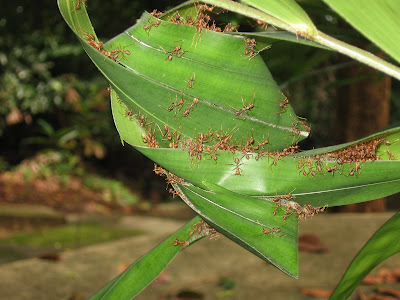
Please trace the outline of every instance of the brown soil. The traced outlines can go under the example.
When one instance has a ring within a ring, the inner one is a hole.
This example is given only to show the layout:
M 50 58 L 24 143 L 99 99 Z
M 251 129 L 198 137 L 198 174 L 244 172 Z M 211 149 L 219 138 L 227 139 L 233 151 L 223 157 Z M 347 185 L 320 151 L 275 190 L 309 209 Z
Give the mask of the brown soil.
M 124 212 L 130 208 L 124 208 L 116 203 L 103 200 L 102 192 L 92 190 L 83 185 L 81 179 L 72 175 L 66 183 L 62 183 L 60 178 L 56 177 L 42 178 L 38 178 L 27 180 L 22 172 L 15 171 L 11 172 L 7 171 L 0 174 L 0 203 L 8 203 L 39 204 L 48 206 L 65 213 L 88 213 L 92 212 L 97 213 Z

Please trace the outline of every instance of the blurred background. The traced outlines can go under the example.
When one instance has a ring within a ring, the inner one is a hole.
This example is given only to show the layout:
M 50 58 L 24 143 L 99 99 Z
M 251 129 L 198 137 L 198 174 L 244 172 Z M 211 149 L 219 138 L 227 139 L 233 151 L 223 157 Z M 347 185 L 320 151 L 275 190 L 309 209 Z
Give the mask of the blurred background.
M 16 221 L 22 213 L 28 219 L 34 206 L 50 208 L 55 215 L 61 215 L 61 223 L 65 222 L 65 214 L 102 215 L 137 213 L 163 214 L 157 207 L 166 203 L 181 203 L 166 191 L 164 180 L 153 173 L 153 163 L 127 145 L 122 146 L 111 116 L 107 82 L 84 52 L 80 44 L 61 17 L 55 0 L 17 1 L 3 1 L 0 17 L 0 203 L 0 223 L 5 223 L 0 232 L 0 237 L 10 238 L 11 234 L 22 230 L 32 232 L 59 220 L 45 217 L 37 224 Z M 301 144 L 301 149 L 310 149 L 354 140 L 383 129 L 400 125 L 400 82 L 333 52 L 279 41 L 273 44 L 271 49 L 261 53 L 271 72 L 299 116 L 306 118 L 311 125 L 312 135 Z M 134 24 L 144 10 L 151 11 L 155 9 L 164 11 L 181 2 L 172 0 L 134 1 L 130 0 L 96 1 L 88 0 L 88 11 L 98 36 L 104 42 Z M 390 61 L 388 57 L 340 18 L 320 1 L 299 1 L 320 30 L 372 52 Z M 358 211 L 379 212 L 398 209 L 397 195 L 384 199 L 329 210 L 334 211 Z M 262 30 L 254 22 L 237 16 L 231 22 L 242 31 Z M 87 236 L 96 235 L 98 228 L 87 228 Z M 132 233 L 118 232 L 109 233 L 113 238 Z M 215 16 L 225 22 L 229 14 Z M 19 204 L 17 212 L 9 206 Z M 179 209 L 173 217 L 182 217 Z M 42 209 L 43 216 L 47 216 L 47 209 Z M 8 256 L 4 261 L 13 259 Z

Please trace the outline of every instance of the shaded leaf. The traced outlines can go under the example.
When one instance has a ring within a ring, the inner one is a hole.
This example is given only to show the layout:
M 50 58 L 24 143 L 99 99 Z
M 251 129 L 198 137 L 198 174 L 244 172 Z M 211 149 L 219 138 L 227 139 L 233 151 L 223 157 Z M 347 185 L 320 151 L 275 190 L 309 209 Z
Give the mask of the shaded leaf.
M 400 2 L 396 0 L 374 1 L 352 0 L 353 1 L 343 0 L 323 0 L 347 21 L 358 30 L 399 62 L 400 62 L 400 53 L 398 50 L 400 46 L 400 36 L 398 33 L 400 30 L 400 22 L 399 18 L 400 12 Z

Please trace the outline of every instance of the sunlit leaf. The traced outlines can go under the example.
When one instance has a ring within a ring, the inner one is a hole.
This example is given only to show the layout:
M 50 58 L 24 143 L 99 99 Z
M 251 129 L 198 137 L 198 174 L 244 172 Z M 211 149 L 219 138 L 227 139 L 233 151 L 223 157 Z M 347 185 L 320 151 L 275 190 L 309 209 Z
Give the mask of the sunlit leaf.
M 337 300 L 348 299 L 352 293 L 370 271 L 380 263 L 386 259 L 399 252 L 400 252 L 400 240 L 398 235 L 400 227 L 400 213 L 398 212 L 379 229 L 364 246 L 351 263 L 345 274 L 332 294 L 330 298 L 332 300 L 339 299 Z
M 241 1 L 256 8 L 280 20 L 289 24 L 293 27 L 296 32 L 305 36 L 311 37 L 316 34 L 317 30 L 309 17 L 305 11 L 298 5 L 296 1 L 292 0 L 271 0 L 267 1 L 261 0 L 243 0 Z
M 176 255 L 186 247 L 205 236 L 196 232 L 191 233 L 195 230 L 195 225 L 201 221 L 200 217 L 195 217 L 181 228 L 145 255 L 136 261 L 126 270 L 111 281 L 94 295 L 89 300 L 118 300 L 131 299 L 134 297 L 148 285 L 160 274 Z

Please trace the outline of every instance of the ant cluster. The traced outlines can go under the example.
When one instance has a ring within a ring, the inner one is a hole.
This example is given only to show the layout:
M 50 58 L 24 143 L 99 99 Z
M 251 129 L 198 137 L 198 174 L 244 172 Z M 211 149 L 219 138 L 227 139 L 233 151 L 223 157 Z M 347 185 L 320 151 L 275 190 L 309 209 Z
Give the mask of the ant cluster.
M 105 56 L 111 59 L 116 62 L 118 62 L 119 55 L 122 54 L 121 57 L 123 59 L 125 55 L 129 55 L 132 53 L 128 50 L 126 50 L 120 47 L 119 47 L 115 49 L 111 49 L 111 51 L 105 51 L 103 47 L 104 43 L 100 41 L 96 41 L 94 35 L 89 33 L 85 33 L 84 35 L 87 43 L 98 51 Z
M 332 152 L 327 153 L 327 155 L 335 159 L 339 165 L 340 164 L 361 161 L 363 162 L 368 161 L 373 161 L 381 159 L 376 154 L 377 147 L 382 143 L 389 143 L 382 136 L 381 138 L 373 139 L 357 144 L 350 146 L 349 147 Z
M 306 39 L 310 39 L 312 41 L 314 40 L 314 36 L 307 32 L 302 30 L 298 30 L 297 29 L 296 34 L 297 39 L 299 35 L 305 38 Z
M 361 169 L 361 163 L 368 161 L 380 160 L 380 157 L 376 153 L 377 148 L 380 144 L 384 143 L 387 145 L 391 144 L 383 137 L 373 139 L 357 144 L 335 151 L 326 153 L 327 156 L 335 159 L 336 163 L 340 165 L 347 163 L 355 163 L 355 167 L 350 170 L 347 176 L 352 176 L 359 173 Z M 331 168 L 327 168 L 328 172 L 336 171 L 340 173 L 336 164 Z M 388 155 L 392 158 L 394 158 L 391 152 L 387 150 Z
M 149 33 L 152 27 L 159 27 L 157 26 L 161 25 L 161 20 L 157 18 L 159 18 L 163 13 L 156 10 L 158 9 L 155 9 L 149 14 L 152 16 L 156 18 L 158 19 L 155 22 L 152 22 L 154 23 L 144 25 L 143 28 L 149 36 Z
M 182 97 L 181 100 L 177 101 L 177 95 L 176 98 L 176 102 L 172 102 L 172 103 L 167 109 L 168 112 L 174 111 L 176 117 L 177 112 L 177 108 L 180 112 L 182 110 L 185 102 L 185 100 L 182 95 Z M 195 97 L 192 101 L 184 110 L 182 114 L 183 117 L 187 117 L 193 110 L 195 106 L 197 106 L 199 99 Z M 194 84 L 189 81 L 190 87 Z
M 307 125 L 306 121 L 304 120 L 297 120 L 296 122 L 291 124 L 291 125 L 293 132 L 297 134 L 298 135 L 302 134 L 301 133 L 299 129 L 297 128 L 300 124 L 303 128 L 303 129 L 309 132 L 311 131 L 311 127 Z
M 227 24 L 223 30 L 215 24 L 215 21 L 205 12 L 212 12 L 218 14 L 224 12 L 224 9 L 217 12 L 214 10 L 216 6 L 209 6 L 206 4 L 199 4 L 195 2 L 195 7 L 197 13 L 194 19 L 192 16 L 188 15 L 186 17 L 182 17 L 179 13 L 175 13 L 170 19 L 171 22 L 177 24 L 182 24 L 196 27 L 196 32 L 193 38 L 193 42 L 197 34 L 198 35 L 201 35 L 203 29 L 218 32 L 224 32 L 237 31 L 236 27 L 231 25 L 232 24 Z
M 315 159 L 315 163 L 311 160 L 312 156 L 307 157 L 305 161 L 302 159 L 298 160 L 298 168 L 300 169 L 300 173 L 302 173 L 305 177 L 311 174 L 314 178 L 316 176 L 318 171 L 321 175 L 323 172 L 323 167 L 321 163 L 320 157 L 322 156 L 316 154 Z M 329 172 L 338 171 L 337 168 L 331 168 L 327 167 L 327 171 Z
M 201 160 L 204 155 L 209 155 L 213 160 L 217 161 L 218 158 L 216 154 L 216 150 L 223 150 L 232 152 L 234 154 L 238 146 L 239 145 L 231 145 L 230 141 L 234 133 L 225 132 L 221 131 L 220 133 L 209 130 L 208 133 L 199 133 L 197 137 L 184 140 L 180 143 L 181 150 L 189 150 L 189 156 Z M 177 149 L 177 143 L 175 147 Z
M 312 217 L 316 214 L 326 211 L 327 205 L 321 208 L 317 207 L 314 207 L 310 204 L 302 206 L 296 202 L 291 200 L 297 198 L 292 194 L 295 189 L 286 195 L 277 196 L 272 199 L 272 201 L 277 204 L 273 213 L 273 216 L 276 216 L 278 209 L 282 204 L 286 206 L 286 210 L 284 212 L 283 221 L 290 217 L 293 213 L 297 214 L 298 219 Z
M 199 136 L 193 139 L 188 139 L 183 141 L 182 145 L 182 149 L 189 149 L 189 154 L 191 157 L 195 157 L 199 160 L 201 160 L 203 152 L 205 151 L 212 156 L 213 156 L 214 160 L 217 160 L 217 157 L 214 152 L 210 147 L 206 146 L 203 145 L 206 143 L 210 143 L 212 139 L 214 133 L 210 131 L 206 134 L 200 132 Z
M 203 220 L 201 220 L 201 221 L 195 224 L 194 227 L 194 228 L 189 234 L 190 238 L 194 233 L 196 233 L 201 236 L 205 236 L 210 235 L 210 238 L 213 239 L 218 238 L 220 235 L 215 229 Z
M 262 147 L 270 143 L 268 138 L 261 142 L 256 145 L 254 145 L 255 141 L 253 137 L 249 138 L 251 139 L 246 140 L 246 144 L 241 148 L 241 151 L 247 158 L 248 154 L 249 153 L 255 152 L 257 151 Z
M 143 137 L 143 142 L 147 144 L 149 146 L 147 147 L 155 148 L 159 148 L 159 145 L 156 138 L 155 133 L 150 130 L 146 130 L 146 135 L 147 136 Z
M 166 177 L 165 179 L 167 184 L 166 186 L 166 190 L 174 196 L 172 197 L 178 196 L 181 194 L 168 186 L 179 183 L 183 183 L 184 181 L 183 179 L 170 172 L 168 172 L 160 166 L 155 163 L 154 165 L 154 169 L 153 170 L 155 174 L 162 177 Z
M 254 50 L 256 46 L 256 41 L 253 37 L 252 39 L 248 38 L 246 41 L 245 51 L 245 55 L 250 57 L 254 57 L 256 55 L 256 51 Z
M 258 153 L 255 159 L 257 160 L 262 157 L 265 156 L 274 156 L 274 161 L 273 159 L 272 165 L 276 166 L 278 161 L 281 157 L 288 156 L 294 154 L 298 151 L 299 146 L 297 145 L 292 145 L 280 151 L 275 151 L 271 152 L 267 151 L 261 152 Z
M 285 214 L 283 218 L 285 220 L 293 214 L 293 210 L 297 215 L 298 219 L 312 217 L 316 214 L 321 213 L 326 211 L 327 207 L 327 206 L 321 207 L 323 208 L 314 207 L 310 204 L 302 206 L 295 202 L 290 201 L 287 205 L 287 210 L 286 208 Z
M 246 56 L 250 59 L 254 57 L 264 50 L 271 48 L 271 46 L 267 46 L 260 50 L 255 50 L 257 45 L 256 40 L 253 38 L 247 38 L 245 42 L 246 42 L 245 49 L 245 56 Z

